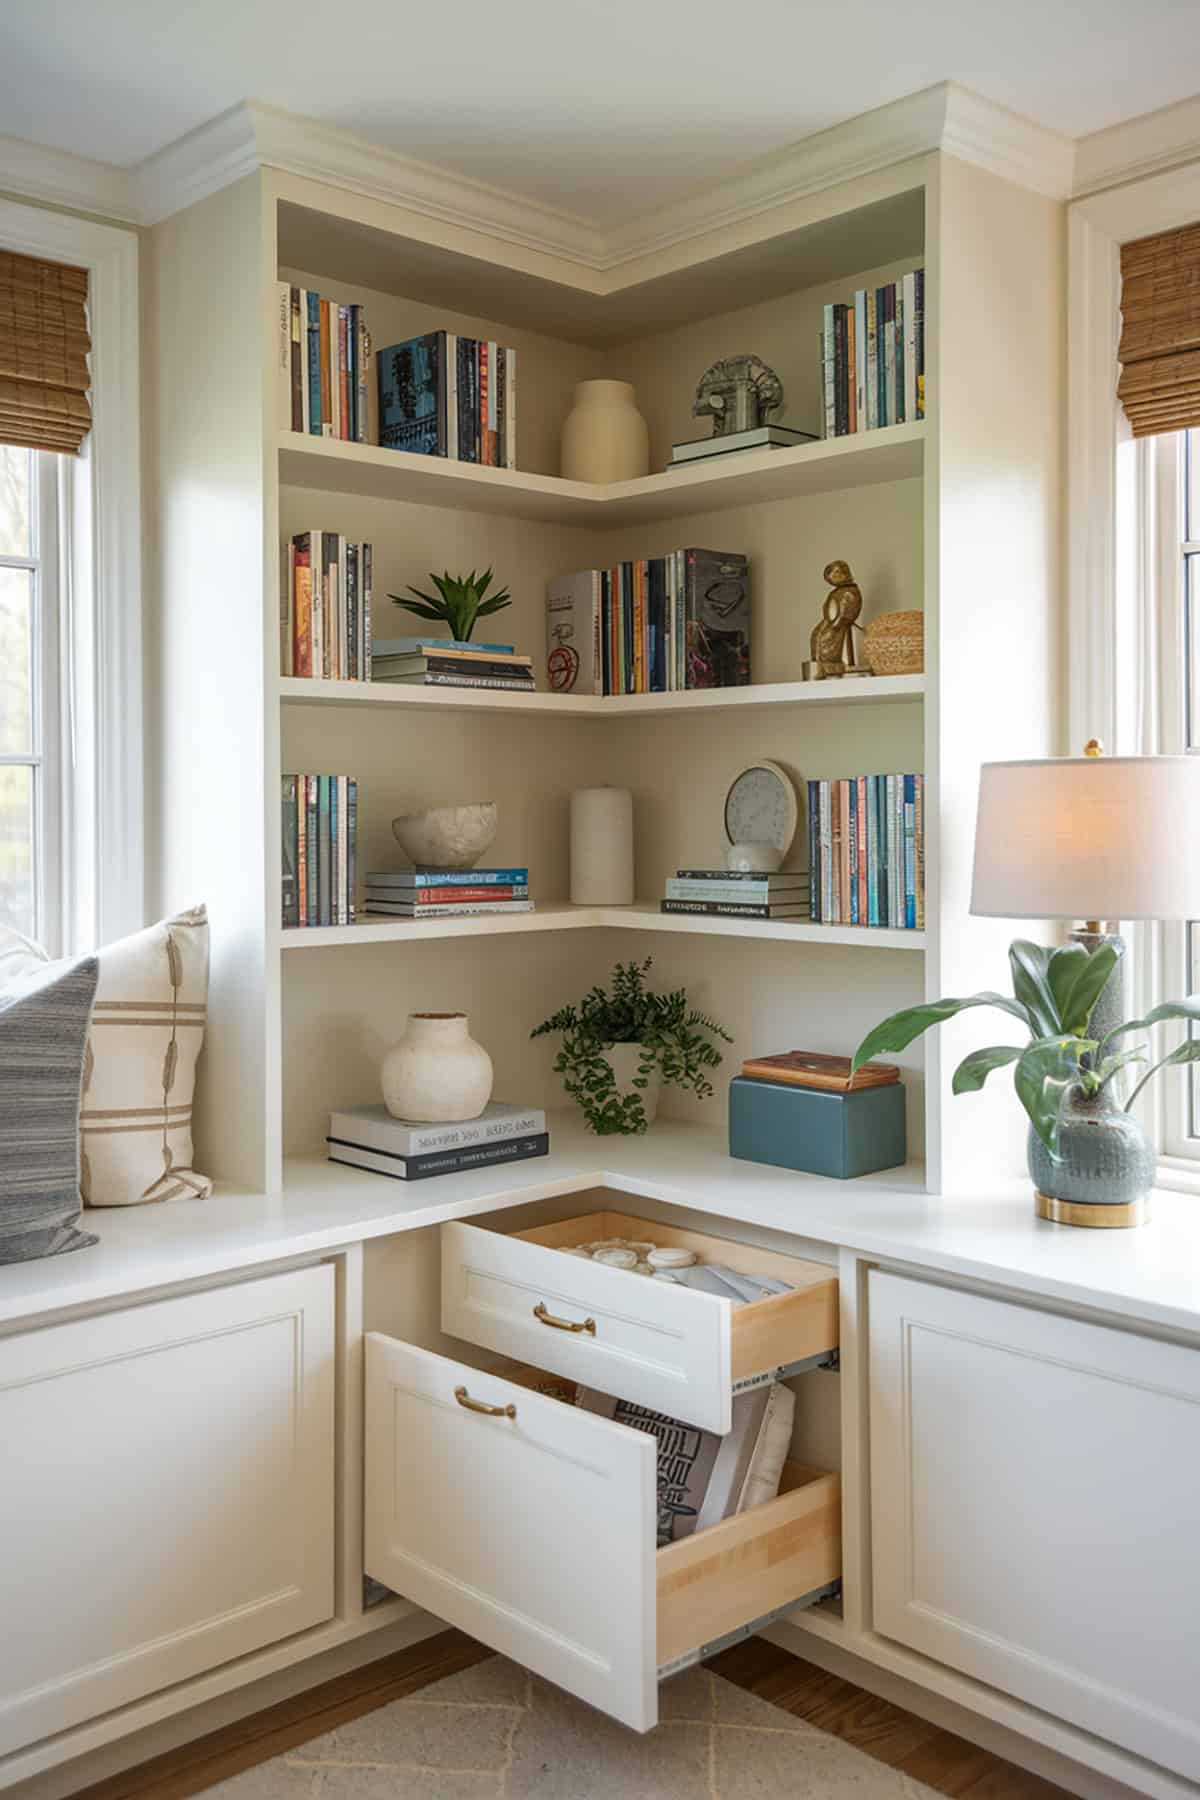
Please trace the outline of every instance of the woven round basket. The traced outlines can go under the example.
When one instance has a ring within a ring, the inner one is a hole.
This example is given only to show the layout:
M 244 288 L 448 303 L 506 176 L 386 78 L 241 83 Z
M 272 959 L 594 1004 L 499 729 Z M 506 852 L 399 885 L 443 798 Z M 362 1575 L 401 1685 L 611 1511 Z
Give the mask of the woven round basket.
M 921 673 L 924 668 L 924 616 L 921 610 L 894 611 L 880 616 L 867 626 L 863 646 L 863 658 L 873 674 L 878 676 Z

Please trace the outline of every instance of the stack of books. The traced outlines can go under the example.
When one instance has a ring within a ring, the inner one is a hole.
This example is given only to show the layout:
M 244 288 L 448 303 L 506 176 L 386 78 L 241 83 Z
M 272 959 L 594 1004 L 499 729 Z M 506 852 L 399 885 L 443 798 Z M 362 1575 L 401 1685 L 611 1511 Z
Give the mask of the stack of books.
M 747 450 L 785 448 L 818 441 L 814 434 L 783 425 L 769 423 L 737 432 L 684 441 L 673 445 L 669 468 L 691 466 Z
M 364 443 L 367 438 L 367 383 L 371 349 L 361 307 L 324 300 L 315 292 L 282 283 L 278 285 L 279 380 L 283 421 L 295 431 Z
M 355 921 L 357 782 L 348 776 L 293 774 L 282 777 L 282 923 L 284 927 L 309 927 L 351 924 Z
M 523 913 L 533 912 L 534 904 L 529 893 L 529 870 L 525 868 L 442 871 L 427 868 L 370 872 L 366 877 L 365 912 L 374 916 L 431 920 L 441 917 Z
M 773 873 L 737 872 L 726 870 L 679 870 L 676 877 L 667 879 L 661 907 L 663 913 L 738 917 L 750 919 L 809 919 L 809 877 L 806 871 L 781 871 Z
M 747 558 L 743 554 L 688 548 L 661 557 L 623 562 L 610 568 L 584 571 L 554 580 L 547 589 L 547 675 L 552 691 L 608 695 L 653 693 L 747 685 L 750 681 L 750 590 Z
M 516 351 L 492 341 L 482 341 L 439 330 L 391 346 L 376 355 L 379 401 L 379 442 L 382 447 L 496 467 L 516 468 Z
M 370 543 L 350 541 L 338 534 L 309 529 L 294 536 L 285 549 L 287 563 L 280 613 L 281 637 L 281 672 L 285 675 L 323 679 L 368 680 L 372 664 L 371 606 L 373 551 Z
M 410 1122 L 394 1118 L 383 1104 L 364 1105 L 330 1113 L 328 1138 L 328 1160 L 402 1180 L 414 1180 L 548 1155 L 549 1139 L 544 1111 L 493 1101 L 474 1119 L 448 1124 Z
M 812 882 L 812 917 L 821 923 L 920 930 L 925 924 L 923 777 L 919 774 L 887 774 L 809 783 L 809 853 Z
M 516 653 L 512 644 L 490 644 L 416 637 L 382 641 L 374 645 L 371 666 L 372 680 L 417 685 L 465 687 L 522 692 L 535 691 L 532 657 Z
M 925 417 L 924 304 L 924 269 L 917 269 L 886 286 L 856 292 L 853 303 L 825 305 L 822 342 L 825 437 L 829 438 L 921 419 Z

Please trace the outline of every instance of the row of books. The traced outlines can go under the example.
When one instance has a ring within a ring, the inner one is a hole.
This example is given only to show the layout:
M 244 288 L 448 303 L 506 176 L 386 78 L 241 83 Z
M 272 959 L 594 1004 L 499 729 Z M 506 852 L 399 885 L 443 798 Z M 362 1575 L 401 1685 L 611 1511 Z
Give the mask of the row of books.
M 382 447 L 496 467 L 516 468 L 516 350 L 499 344 L 437 330 L 388 347 L 376 356 L 379 408 L 379 442 Z
M 492 1101 L 477 1118 L 448 1124 L 417 1123 L 394 1118 L 381 1103 L 352 1107 L 330 1113 L 327 1141 L 328 1160 L 398 1179 L 414 1180 L 548 1155 L 549 1139 L 544 1110 Z
M 688 548 L 655 558 L 627 561 L 608 568 L 583 571 L 550 582 L 547 593 L 547 675 L 551 691 L 617 695 L 738 686 L 750 683 L 750 598 L 748 560 L 743 554 Z
M 812 918 L 824 923 L 916 929 L 925 927 L 923 776 L 919 774 L 880 774 L 830 781 L 809 781 L 809 857 L 812 874 Z
M 666 881 L 661 911 L 668 914 L 691 914 L 759 919 L 808 919 L 810 915 L 809 874 L 805 871 L 783 871 L 768 873 L 721 870 L 682 870 Z
M 285 928 L 343 925 L 354 923 L 357 804 L 357 781 L 344 775 L 287 774 L 282 777 L 282 923 Z
M 892 284 L 856 292 L 853 304 L 827 304 L 824 308 L 822 343 L 825 437 L 833 437 L 921 419 L 925 416 L 924 307 L 924 269 L 913 270 Z
M 372 659 L 371 607 L 373 551 L 370 543 L 350 541 L 338 534 L 311 529 L 294 535 L 287 546 L 281 610 L 281 668 L 284 675 L 324 679 L 365 680 L 371 677 Z
M 368 385 L 371 345 L 360 304 L 343 305 L 320 297 L 315 291 L 278 283 L 279 372 L 283 418 L 294 431 L 358 442 L 367 442 Z
M 453 640 L 412 638 L 382 641 L 376 645 L 371 667 L 371 678 L 376 681 L 417 685 L 465 687 L 527 692 L 535 689 L 532 657 L 516 653 L 513 645 L 476 643 Z
M 446 871 L 427 868 L 368 872 L 365 887 L 365 911 L 370 916 L 431 920 L 438 917 L 525 913 L 534 911 L 534 903 L 530 896 L 528 867 Z

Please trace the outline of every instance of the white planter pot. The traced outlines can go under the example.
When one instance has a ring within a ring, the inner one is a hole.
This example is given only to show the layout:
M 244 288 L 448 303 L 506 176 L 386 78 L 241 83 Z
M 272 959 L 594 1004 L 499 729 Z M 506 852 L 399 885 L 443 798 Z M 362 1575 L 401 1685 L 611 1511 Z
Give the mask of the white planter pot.
M 624 1095 L 639 1092 L 647 1124 L 652 1124 L 656 1118 L 661 1086 L 661 1074 L 656 1065 L 650 1075 L 645 1089 L 634 1090 L 633 1082 L 637 1075 L 642 1047 L 634 1043 L 615 1044 L 604 1056 L 612 1069 L 618 1092 Z
M 381 1071 L 381 1084 L 384 1101 L 390 1113 L 397 1118 L 419 1122 L 452 1122 L 478 1117 L 490 1099 L 493 1082 L 493 1066 L 487 1051 L 469 1036 L 467 1015 L 459 1013 L 435 1014 L 410 1014 L 405 1035 L 385 1056 Z
M 646 422 L 637 408 L 632 384 L 610 380 L 590 380 L 576 385 L 573 408 L 565 420 L 562 433 L 560 468 L 563 478 L 592 483 L 610 483 L 645 476 L 649 471 L 649 436 Z

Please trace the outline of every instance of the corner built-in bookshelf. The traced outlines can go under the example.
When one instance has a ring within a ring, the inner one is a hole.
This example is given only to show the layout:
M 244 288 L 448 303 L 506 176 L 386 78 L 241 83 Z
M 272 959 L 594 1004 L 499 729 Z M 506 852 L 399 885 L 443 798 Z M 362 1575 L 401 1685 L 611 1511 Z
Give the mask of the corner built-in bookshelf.
M 374 1095 L 379 1060 L 411 1010 L 463 1009 L 494 1057 L 500 1094 L 554 1106 L 562 1094 L 533 1025 L 628 958 L 653 956 L 655 975 L 728 1023 L 734 1037 L 712 1102 L 663 1101 L 670 1131 L 718 1143 L 728 1076 L 746 1055 L 798 1047 L 846 1053 L 882 1014 L 929 996 L 1003 986 L 1007 925 L 969 916 L 971 842 L 979 762 L 1055 751 L 1061 374 L 1052 317 L 1062 273 L 1062 208 L 965 162 L 940 153 L 821 185 L 715 229 L 605 271 L 372 197 L 269 169 L 221 190 L 152 229 L 158 513 L 153 532 L 160 599 L 156 900 L 165 908 L 206 897 L 213 923 L 212 1012 L 198 1129 L 205 1166 L 246 1188 L 281 1186 L 287 1159 L 318 1155 L 326 1110 Z M 412 632 L 386 598 L 434 570 L 494 566 L 515 595 L 502 634 L 543 663 L 545 585 L 555 576 L 707 542 L 749 556 L 753 599 L 754 686 L 610 697 L 293 679 L 279 675 L 279 545 L 310 526 L 375 546 L 375 637 Z M 650 897 L 626 908 L 570 906 L 566 814 L 572 787 L 607 782 L 634 790 L 638 892 L 652 897 L 678 866 L 717 866 L 722 793 L 737 768 L 765 755 L 804 782 L 884 769 L 925 773 L 926 929 L 919 931 L 663 914 Z M 363 444 L 296 433 L 281 419 L 272 314 L 279 280 L 361 307 L 375 348 L 438 329 L 512 345 L 519 355 L 520 468 L 494 468 L 378 448 L 373 394 Z M 360 870 L 398 861 L 390 818 L 426 805 L 495 798 L 501 812 L 496 861 L 530 866 L 536 912 L 283 930 L 279 924 L 281 774 L 334 767 L 358 780 Z M 716 358 L 753 350 L 780 372 L 788 402 L 782 423 L 819 429 L 823 308 L 925 268 L 925 420 L 664 472 L 671 443 L 703 432 L 691 412 L 697 379 Z M 1000 1174 L 1019 1163 L 1023 1131 L 1003 1092 L 952 1102 L 948 1076 L 961 1054 L 953 1029 L 903 1053 L 911 1158 L 931 1188 L 957 1187 L 982 1156 Z M 848 559 L 866 598 L 864 614 L 924 609 L 925 674 L 808 684 L 798 678 L 824 594 L 823 565 Z M 650 430 L 652 475 L 597 489 L 558 477 L 557 442 L 577 381 L 606 376 L 632 381 Z M 188 344 L 182 405 L 178 344 Z

